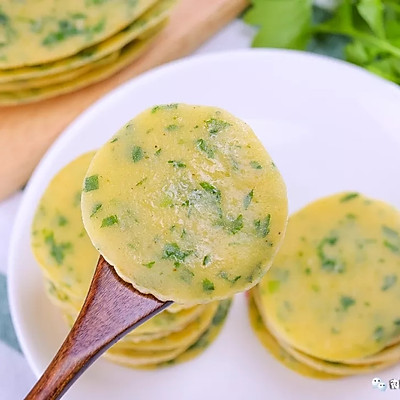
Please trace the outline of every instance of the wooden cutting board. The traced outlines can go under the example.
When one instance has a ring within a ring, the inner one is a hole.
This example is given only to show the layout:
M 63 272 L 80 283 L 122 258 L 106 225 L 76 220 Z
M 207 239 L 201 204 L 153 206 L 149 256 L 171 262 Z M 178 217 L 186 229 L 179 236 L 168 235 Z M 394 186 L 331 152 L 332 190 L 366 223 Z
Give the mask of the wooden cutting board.
M 248 5 L 248 0 L 181 0 L 171 17 L 170 24 L 146 53 L 137 61 L 107 80 L 76 92 L 36 103 L 12 107 L 0 107 L 0 200 L 4 198 L 24 185 L 35 167 L 47 149 L 68 124 L 92 103 L 111 90 L 125 81 L 151 68 L 169 61 L 188 55 L 235 17 Z

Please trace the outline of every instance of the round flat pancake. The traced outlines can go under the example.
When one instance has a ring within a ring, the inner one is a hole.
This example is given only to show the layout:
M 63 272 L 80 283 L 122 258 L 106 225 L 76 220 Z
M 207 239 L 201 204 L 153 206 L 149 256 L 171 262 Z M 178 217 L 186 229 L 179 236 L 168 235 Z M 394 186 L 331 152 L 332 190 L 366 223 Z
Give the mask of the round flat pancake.
M 168 21 L 164 21 L 146 33 L 146 38 L 136 40 L 131 43 L 121 50 L 120 54 L 114 62 L 101 66 L 95 70 L 89 71 L 70 81 L 52 85 L 41 88 L 34 88 L 27 90 L 23 90 L 15 92 L 4 92 L 0 93 L 0 105 L 15 105 L 38 101 L 64 94 L 69 93 L 103 80 L 129 65 L 145 52 Z
M 1 17 L 0 36 L 1 40 L 0 53 L 0 69 L 7 69 L 46 63 L 70 56 L 111 36 L 123 29 L 135 20 L 155 2 L 151 0 L 116 0 L 112 1 L 80 0 L 59 1 L 55 0 L 41 0 L 17 2 L 13 0 L 3 0 L 1 4 Z M 29 38 L 29 45 L 27 45 L 27 38 Z
M 337 375 L 330 374 L 322 372 L 298 361 L 282 348 L 279 343 L 275 338 L 268 330 L 265 326 L 252 296 L 250 293 L 248 301 L 248 308 L 250 324 L 255 334 L 259 340 L 272 356 L 286 367 L 302 375 L 313 378 L 320 379 L 333 379 L 337 378 Z
M 97 262 L 99 255 L 91 243 L 84 229 L 81 217 L 80 206 L 81 188 L 87 168 L 95 152 L 90 152 L 79 157 L 57 173 L 48 186 L 40 201 L 33 220 L 31 236 L 31 246 L 34 257 L 42 269 L 46 277 L 51 281 L 67 296 L 71 295 L 83 300 L 86 296 Z
M 34 80 L 35 82 L 41 78 L 50 80 L 45 86 L 55 83 L 54 75 L 59 76 L 64 73 L 69 72 L 74 77 L 78 76 L 77 72 L 87 71 L 97 64 L 96 61 L 103 59 L 113 53 L 117 54 L 121 49 L 135 39 L 167 18 L 171 11 L 176 1 L 174 0 L 160 0 L 131 24 L 119 32 L 103 41 L 78 53 L 67 58 L 50 63 L 22 68 L 5 70 L 0 70 L 0 91 L 4 91 L 8 87 L 3 84 L 17 82 L 20 84 L 24 83 L 27 87 Z M 16 89 L 12 85 L 11 89 Z
M 121 349 L 130 349 L 139 351 L 148 350 L 155 350 L 153 351 L 174 349 L 194 343 L 209 326 L 218 307 L 218 302 L 214 302 L 207 305 L 203 312 L 193 321 L 181 330 L 170 334 L 162 338 L 149 341 L 143 341 L 138 343 L 132 342 L 129 338 L 124 338 L 114 345 L 114 348 Z
M 200 337 L 200 338 L 183 352 L 174 358 L 166 361 L 155 363 L 151 363 L 140 365 L 136 365 L 127 358 L 123 359 L 121 358 L 117 361 L 114 359 L 113 361 L 121 365 L 128 367 L 152 370 L 159 368 L 166 367 L 189 361 L 195 358 L 205 351 L 219 335 L 225 321 L 231 305 L 231 299 L 225 299 L 227 300 L 220 301 L 218 309 L 213 318 L 212 322 L 208 328 Z
M 341 193 L 316 201 L 290 217 L 285 240 L 268 274 L 259 285 L 261 304 L 260 309 L 271 331 L 293 348 L 320 359 L 341 362 L 362 358 L 378 353 L 400 335 L 400 311 L 392 305 L 400 302 L 400 212 L 393 207 L 383 202 L 371 199 L 357 193 Z
M 143 293 L 151 293 L 162 300 L 172 300 L 181 304 L 203 303 L 228 297 L 255 285 L 268 269 L 284 235 L 287 216 L 287 202 L 285 185 L 275 165 L 249 126 L 224 110 L 212 107 L 171 104 L 157 106 L 142 113 L 124 126 L 96 155 L 87 172 L 82 199 L 82 214 L 85 227 L 95 246 L 116 269 L 117 273 Z M 98 203 L 103 206 L 91 219 L 91 211 Z

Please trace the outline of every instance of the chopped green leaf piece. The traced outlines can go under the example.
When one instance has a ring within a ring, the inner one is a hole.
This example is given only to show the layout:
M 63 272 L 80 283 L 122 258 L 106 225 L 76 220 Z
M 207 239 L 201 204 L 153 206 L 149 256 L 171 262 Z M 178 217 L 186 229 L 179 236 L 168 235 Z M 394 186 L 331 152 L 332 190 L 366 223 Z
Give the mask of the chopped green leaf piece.
M 189 284 L 191 283 L 194 276 L 194 273 L 190 270 L 187 268 L 181 268 L 179 272 L 180 276 L 181 279 L 185 282 Z
M 383 243 L 385 247 L 386 247 L 391 251 L 394 253 L 400 253 L 400 247 L 397 246 L 390 242 L 386 240 Z
M 251 160 L 250 165 L 253 169 L 262 169 L 262 166 L 256 161 L 252 161 Z
M 397 276 L 395 275 L 388 275 L 384 277 L 383 282 L 381 288 L 382 291 L 386 291 L 392 287 L 393 286 L 394 286 L 397 281 Z
M 373 337 L 376 342 L 380 342 L 383 339 L 384 335 L 384 330 L 383 326 L 377 326 L 374 331 Z
M 244 205 L 245 210 L 247 210 L 253 198 L 254 192 L 253 188 L 244 198 L 243 203 L 243 207 Z
M 67 218 L 64 216 L 60 215 L 58 218 L 58 225 L 61 226 L 65 226 L 68 222 Z
M 135 163 L 143 159 L 144 153 L 142 148 L 138 146 L 134 146 L 132 150 L 132 158 Z
M 50 253 L 51 257 L 55 260 L 58 265 L 62 264 L 65 257 L 65 253 L 66 251 L 71 249 L 73 245 L 69 242 L 67 242 L 57 243 L 54 237 L 54 233 L 51 231 L 45 231 L 44 234 L 45 238 L 45 242 L 50 248 Z
M 91 213 L 90 217 L 92 217 L 101 209 L 102 205 L 101 203 L 98 203 L 94 205 L 92 209 L 92 213 Z
M 116 215 L 112 215 L 103 219 L 102 222 L 101 227 L 107 227 L 111 226 L 115 224 L 118 224 L 118 217 Z
M 118 142 L 118 138 L 115 138 L 111 140 L 110 143 L 115 143 L 117 140 Z
M 204 279 L 202 283 L 203 287 L 203 290 L 206 292 L 214 291 L 215 290 L 214 283 L 207 279 Z
M 207 182 L 201 182 L 200 185 L 206 192 L 211 194 L 215 196 L 216 199 L 219 203 L 221 200 L 221 193 L 219 189 L 218 189 L 213 185 Z
M 152 108 L 151 112 L 154 113 L 160 110 L 167 110 L 176 109 L 178 108 L 178 104 L 175 103 L 173 104 L 158 105 Z
M 178 262 L 184 262 L 187 256 L 188 257 L 191 253 L 192 255 L 193 251 L 187 250 L 181 250 L 179 246 L 175 243 L 169 243 L 164 246 L 163 253 L 163 258 L 166 259 L 171 259 Z
M 146 177 L 144 178 L 137 183 L 136 184 L 135 186 L 140 186 L 149 178 Z
M 144 266 L 150 269 L 151 268 L 152 268 L 155 263 L 155 261 L 150 261 L 152 262 L 141 264 Z
M 204 139 L 198 139 L 196 143 L 198 149 L 206 153 L 207 157 L 212 158 L 214 158 L 215 155 L 213 150 L 207 143 Z
M 178 168 L 186 168 L 186 163 L 185 165 L 182 161 L 170 160 L 169 159 L 168 163 L 173 165 L 173 167 Z
M 211 261 L 211 257 L 210 255 L 206 255 L 203 259 L 203 264 L 204 266 L 208 265 Z
M 231 283 L 232 285 L 238 281 L 241 277 L 241 275 L 235 277 L 231 279 L 226 271 L 220 271 L 217 276 Z
M 226 128 L 230 126 L 231 126 L 231 124 L 225 121 L 213 118 L 212 118 L 205 121 L 205 125 L 208 131 L 211 136 L 214 136 L 221 131 Z
M 159 156 L 162 150 L 161 148 L 157 150 L 154 154 L 157 156 Z
M 264 238 L 269 234 L 270 230 L 270 224 L 271 216 L 269 213 L 264 219 L 260 220 L 255 220 L 254 223 L 255 228 L 257 237 L 258 236 Z
M 98 175 L 93 175 L 85 178 L 84 187 L 84 191 L 87 192 L 95 190 L 97 190 L 99 187 Z
M 397 238 L 399 238 L 400 236 L 398 232 L 386 226 L 382 226 L 382 230 L 384 235 L 388 237 Z
M 321 240 L 317 247 L 317 253 L 321 261 L 321 268 L 329 272 L 341 273 L 344 271 L 344 267 L 342 263 L 341 263 L 336 259 L 331 256 L 328 256 L 326 252 L 326 246 L 331 247 L 335 246 L 338 241 L 338 237 L 334 236 L 330 236 L 332 237 L 327 237 Z
M 356 198 L 359 197 L 359 193 L 355 193 L 355 192 L 353 193 L 349 193 L 344 196 L 340 199 L 340 202 L 346 202 L 348 201 Z
M 167 126 L 166 125 L 165 130 L 168 132 L 174 131 L 179 129 L 179 126 L 175 124 L 171 124 Z
M 340 303 L 342 310 L 347 311 L 347 310 L 349 307 L 354 305 L 356 301 L 355 302 L 354 298 L 347 296 L 342 296 L 340 299 Z
M 235 220 L 231 221 L 230 225 L 229 230 L 232 234 L 235 234 L 240 231 L 243 227 L 243 216 L 240 214 Z

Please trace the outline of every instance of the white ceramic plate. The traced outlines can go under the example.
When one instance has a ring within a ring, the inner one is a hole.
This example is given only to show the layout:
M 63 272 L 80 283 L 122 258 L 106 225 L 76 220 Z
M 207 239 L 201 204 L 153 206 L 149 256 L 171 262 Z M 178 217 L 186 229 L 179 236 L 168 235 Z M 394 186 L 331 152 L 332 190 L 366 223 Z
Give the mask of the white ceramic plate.
M 344 190 L 357 190 L 400 206 L 400 90 L 395 86 L 351 65 L 303 53 L 266 50 L 246 50 L 204 56 L 176 62 L 151 71 L 113 91 L 81 115 L 53 145 L 36 170 L 25 192 L 12 237 L 9 264 L 9 290 L 13 320 L 24 352 L 36 375 L 40 375 L 65 337 L 67 329 L 60 315 L 45 297 L 41 281 L 41 275 L 29 249 L 29 236 L 31 220 L 38 201 L 47 184 L 56 171 L 81 153 L 99 147 L 125 122 L 147 107 L 161 103 L 182 102 L 220 106 L 249 121 L 281 170 L 287 183 L 291 212 L 320 196 Z M 223 332 L 205 354 L 188 363 L 153 372 L 130 370 L 100 360 L 78 381 L 65 398 L 72 399 L 175 399 L 284 399 L 369 399 L 382 394 L 371 386 L 372 375 L 329 381 L 318 381 L 302 377 L 285 368 L 273 359 L 255 338 L 248 324 L 245 301 L 243 295 L 237 297 Z M 384 382 L 400 376 L 400 366 L 378 374 Z M 400 394 L 388 389 L 384 396 Z

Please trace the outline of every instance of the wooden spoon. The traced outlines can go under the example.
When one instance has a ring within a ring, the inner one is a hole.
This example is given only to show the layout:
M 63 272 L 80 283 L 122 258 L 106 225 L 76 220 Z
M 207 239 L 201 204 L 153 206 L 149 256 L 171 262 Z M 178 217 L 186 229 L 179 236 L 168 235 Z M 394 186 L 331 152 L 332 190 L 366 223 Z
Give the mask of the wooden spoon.
M 69 388 L 87 368 L 109 348 L 126 334 L 172 304 L 172 301 L 163 302 L 151 295 L 142 294 L 118 276 L 113 268 L 104 258 L 100 256 L 89 291 L 79 316 L 61 347 L 42 376 L 25 399 L 30 400 L 51 400 L 61 398 Z

